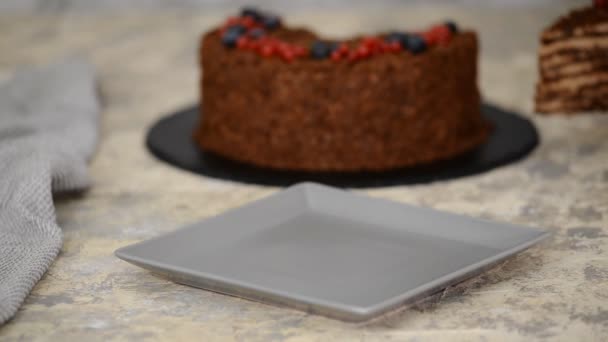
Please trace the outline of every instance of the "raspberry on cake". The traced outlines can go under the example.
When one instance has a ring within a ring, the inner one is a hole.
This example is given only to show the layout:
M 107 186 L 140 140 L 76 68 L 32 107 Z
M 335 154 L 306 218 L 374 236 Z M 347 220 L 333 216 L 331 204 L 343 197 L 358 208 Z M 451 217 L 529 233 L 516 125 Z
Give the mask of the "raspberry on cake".
M 540 77 L 536 90 L 536 111 L 542 113 L 574 113 L 583 111 L 608 110 L 608 1 L 602 0 L 596 0 L 594 6 L 575 10 L 567 15 L 560 18 L 543 32 L 541 36 L 541 46 L 539 50 L 539 71 Z
M 203 150 L 231 159 L 261 167 L 285 170 L 354 172 L 361 171 L 379 171 L 416 166 L 455 157 L 473 149 L 483 143 L 489 135 L 489 125 L 481 115 L 479 91 L 477 85 L 477 37 L 473 31 L 461 31 L 453 21 L 437 25 L 424 32 L 394 32 L 339 41 L 324 39 L 305 29 L 287 28 L 277 16 L 247 8 L 237 17 L 230 18 L 220 27 L 204 34 L 200 48 L 201 78 L 201 117 L 194 138 Z

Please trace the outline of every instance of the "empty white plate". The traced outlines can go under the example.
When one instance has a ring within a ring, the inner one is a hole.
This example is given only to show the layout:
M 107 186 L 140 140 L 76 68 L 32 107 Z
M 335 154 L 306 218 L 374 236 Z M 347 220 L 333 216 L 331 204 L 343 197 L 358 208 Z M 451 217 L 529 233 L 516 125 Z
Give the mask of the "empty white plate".
M 180 283 L 259 301 L 285 305 L 310 312 L 351 321 L 361 321 L 415 300 L 482 271 L 492 264 L 513 255 L 546 237 L 548 233 L 539 230 L 503 223 L 492 222 L 429 209 L 414 207 L 391 201 L 360 196 L 353 193 L 312 183 L 301 183 L 268 197 L 204 220 L 159 237 L 119 249 L 115 253 L 121 259 L 169 277 Z

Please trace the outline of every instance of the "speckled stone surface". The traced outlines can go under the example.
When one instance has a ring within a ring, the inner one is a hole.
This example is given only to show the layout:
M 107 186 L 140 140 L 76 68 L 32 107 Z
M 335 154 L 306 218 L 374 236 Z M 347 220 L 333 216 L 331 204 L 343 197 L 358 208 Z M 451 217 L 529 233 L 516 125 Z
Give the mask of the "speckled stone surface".
M 0 16 L 0 79 L 20 65 L 45 63 L 70 53 L 85 55 L 99 68 L 101 93 L 106 106 L 102 122 L 102 140 L 91 167 L 95 187 L 80 196 L 57 199 L 58 220 L 65 233 L 63 251 L 13 320 L 0 329 L 0 340 L 102 340 L 111 339 L 267 341 L 485 340 L 508 339 L 608 340 L 608 118 L 608 114 L 567 118 L 534 116 L 531 112 L 533 88 L 536 77 L 536 33 L 563 9 L 551 8 L 493 10 L 419 6 L 411 8 L 366 10 L 365 14 L 347 11 L 319 13 L 301 12 L 290 17 L 294 23 L 310 23 L 325 33 L 337 35 L 407 26 L 413 27 L 451 16 L 480 30 L 482 40 L 481 87 L 485 98 L 528 114 L 538 126 L 542 140 L 540 147 L 524 161 L 477 176 L 425 185 L 364 190 L 370 195 L 480 217 L 545 228 L 554 233 L 553 237 L 487 273 L 449 289 L 413 307 L 364 324 L 352 324 L 212 293 L 176 284 L 113 257 L 114 249 L 172 230 L 182 224 L 222 212 L 279 190 L 214 180 L 180 171 L 154 159 L 143 147 L 144 131 L 160 116 L 196 101 L 198 72 L 195 66 L 198 33 L 223 19 L 223 14 L 193 11 L 110 14 L 51 14 Z

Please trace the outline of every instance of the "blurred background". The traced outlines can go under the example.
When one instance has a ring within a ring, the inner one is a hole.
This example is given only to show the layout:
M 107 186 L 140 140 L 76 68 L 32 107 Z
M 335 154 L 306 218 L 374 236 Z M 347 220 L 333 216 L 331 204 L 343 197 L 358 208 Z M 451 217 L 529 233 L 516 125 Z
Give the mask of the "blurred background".
M 376 1 L 354 0 L 317 0 L 295 1 L 264 0 L 258 1 L 232 0 L 228 1 L 222 0 L 2 0 L 0 4 L 0 10 L 9 11 L 84 11 L 134 9 L 185 8 L 219 8 L 239 6 L 254 3 L 267 7 L 278 8 L 293 8 L 302 7 L 325 8 L 348 6 L 386 6 L 408 4 L 442 3 L 456 5 L 510 6 L 540 6 L 558 3 L 572 3 L 578 1 L 568 0 L 438 0 L 434 1 L 422 0 L 386 0 Z
M 534 7 L 561 4 L 585 3 L 590 1 L 564 0 L 430 0 L 388 0 L 376 1 L 354 0 L 317 0 L 295 1 L 264 0 L 256 1 L 232 0 L 108 0 L 2 0 L 0 4 L 0 11 L 19 11 L 23 12 L 42 11 L 87 11 L 110 10 L 141 9 L 184 8 L 196 9 L 207 8 L 221 9 L 237 7 L 247 4 L 255 3 L 267 8 L 284 9 L 300 8 L 305 9 L 342 8 L 346 6 L 368 7 L 410 5 L 446 4 L 453 5 L 485 6 L 494 7 L 519 7 L 523 6 Z

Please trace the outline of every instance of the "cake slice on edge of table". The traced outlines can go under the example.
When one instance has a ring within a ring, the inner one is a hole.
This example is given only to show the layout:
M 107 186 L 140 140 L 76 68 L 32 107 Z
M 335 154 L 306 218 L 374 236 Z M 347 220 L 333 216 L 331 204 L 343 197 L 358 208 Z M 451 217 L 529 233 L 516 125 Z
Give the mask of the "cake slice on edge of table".
M 539 51 L 539 80 L 536 90 L 536 111 L 542 113 L 563 113 L 568 114 L 587 111 L 608 111 L 608 0 L 595 1 L 594 6 L 575 10 L 560 18 L 543 32 L 541 36 L 541 45 Z
M 201 77 L 201 118 L 194 135 L 197 143 L 204 151 L 256 166 L 282 170 L 342 172 L 379 171 L 415 166 L 452 158 L 472 150 L 486 141 L 491 127 L 481 114 L 477 77 L 478 42 L 475 32 L 461 30 L 452 22 L 441 23 L 423 32 L 390 32 L 340 41 L 320 38 L 309 30 L 284 26 L 279 17 L 253 9 L 244 9 L 240 16 L 229 18 L 223 25 L 203 35 L 200 49 Z

